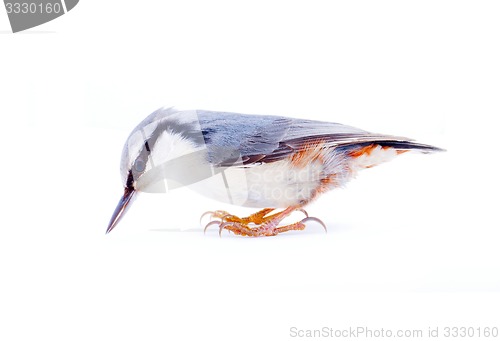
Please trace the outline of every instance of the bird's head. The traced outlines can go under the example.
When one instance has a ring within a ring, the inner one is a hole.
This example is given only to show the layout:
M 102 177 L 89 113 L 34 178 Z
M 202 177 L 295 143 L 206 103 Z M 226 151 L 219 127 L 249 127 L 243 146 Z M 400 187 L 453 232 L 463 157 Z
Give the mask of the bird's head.
M 123 148 L 120 168 L 124 192 L 110 220 L 106 233 L 110 232 L 122 218 L 139 192 L 159 193 L 167 190 L 166 180 L 182 182 L 190 162 L 200 162 L 197 151 L 204 150 L 204 140 L 197 117 L 196 111 L 178 111 L 170 109 L 160 109 L 154 112 L 141 122 L 130 134 Z M 198 156 L 193 158 L 191 155 Z

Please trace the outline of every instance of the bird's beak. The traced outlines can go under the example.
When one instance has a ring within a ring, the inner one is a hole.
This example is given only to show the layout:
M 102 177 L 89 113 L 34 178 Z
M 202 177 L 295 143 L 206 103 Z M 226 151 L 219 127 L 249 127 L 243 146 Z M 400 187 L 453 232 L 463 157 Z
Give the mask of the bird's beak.
M 117 206 L 112 216 L 107 229 L 105 233 L 108 233 L 115 227 L 126 212 L 129 206 L 129 202 L 130 204 L 134 196 L 135 192 L 134 188 L 129 187 L 125 187 L 124 193 Z

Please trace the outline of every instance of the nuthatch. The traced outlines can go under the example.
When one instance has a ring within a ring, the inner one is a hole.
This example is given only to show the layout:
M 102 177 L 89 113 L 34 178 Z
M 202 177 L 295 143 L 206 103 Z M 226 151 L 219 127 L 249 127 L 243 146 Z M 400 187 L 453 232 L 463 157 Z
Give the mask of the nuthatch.
M 206 212 L 219 219 L 212 221 L 207 226 L 218 224 L 220 232 L 225 229 L 244 236 L 269 236 L 292 230 L 303 230 L 307 221 L 314 220 L 324 225 L 318 218 L 308 217 L 303 207 L 327 191 L 344 185 L 362 169 L 369 168 L 391 159 L 398 155 L 412 150 L 427 153 L 443 150 L 434 146 L 418 143 L 403 137 L 372 133 L 343 124 L 274 116 L 250 115 L 200 110 L 192 111 L 179 111 L 171 108 L 157 110 L 147 117 L 132 131 L 123 149 L 121 164 L 121 173 L 124 186 L 124 193 L 113 214 L 107 229 L 107 233 L 113 229 L 123 216 L 138 192 L 161 192 L 182 186 L 189 186 L 196 191 L 219 201 L 241 206 L 262 208 L 256 213 L 242 219 L 223 211 Z M 295 211 L 302 211 L 307 217 L 300 221 L 289 225 L 280 225 L 281 221 Z M 272 215 L 274 209 L 284 209 Z

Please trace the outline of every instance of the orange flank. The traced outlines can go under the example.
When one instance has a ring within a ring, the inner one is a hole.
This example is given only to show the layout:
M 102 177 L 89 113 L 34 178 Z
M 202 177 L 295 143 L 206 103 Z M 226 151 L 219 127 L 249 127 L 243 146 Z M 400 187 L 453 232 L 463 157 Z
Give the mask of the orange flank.
M 371 144 L 366 146 L 365 146 L 358 149 L 350 152 L 349 155 L 349 156 L 354 157 L 358 157 L 364 155 L 364 154 L 369 155 L 370 155 L 373 150 L 379 145 L 375 144 Z M 390 148 L 386 146 L 382 147 L 384 150 L 388 148 Z
M 366 154 L 368 156 L 371 154 L 373 150 L 379 146 L 381 145 L 375 144 L 371 144 L 350 152 L 348 156 L 355 157 L 359 157 Z M 410 150 L 404 149 L 396 149 L 396 153 L 399 155 L 407 152 Z M 387 150 L 392 148 L 394 147 L 386 146 L 381 146 L 382 150 Z

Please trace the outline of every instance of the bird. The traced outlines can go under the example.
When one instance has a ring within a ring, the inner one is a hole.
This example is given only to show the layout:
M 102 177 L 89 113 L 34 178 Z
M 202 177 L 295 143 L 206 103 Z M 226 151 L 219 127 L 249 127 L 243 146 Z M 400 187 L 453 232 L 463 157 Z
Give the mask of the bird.
M 343 187 L 361 171 L 391 160 L 401 154 L 411 151 L 426 153 L 445 151 L 440 148 L 403 137 L 373 133 L 344 124 L 270 115 L 255 115 L 203 110 L 184 110 L 162 107 L 149 115 L 132 130 L 122 150 L 120 169 L 124 191 L 105 232 L 110 233 L 126 213 L 139 192 L 166 192 L 186 185 L 195 191 L 218 201 L 237 206 L 260 209 L 247 217 L 240 217 L 221 210 L 205 212 L 202 217 L 209 214 L 212 219 L 204 229 L 217 224 L 220 234 L 224 229 L 237 235 L 251 237 L 274 236 L 287 231 L 304 230 L 307 222 L 314 221 L 327 228 L 321 219 L 309 216 L 304 207 L 332 189 Z M 302 212 L 306 218 L 291 224 L 282 224 L 283 220 L 296 211 Z

